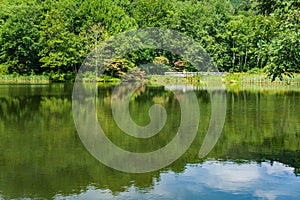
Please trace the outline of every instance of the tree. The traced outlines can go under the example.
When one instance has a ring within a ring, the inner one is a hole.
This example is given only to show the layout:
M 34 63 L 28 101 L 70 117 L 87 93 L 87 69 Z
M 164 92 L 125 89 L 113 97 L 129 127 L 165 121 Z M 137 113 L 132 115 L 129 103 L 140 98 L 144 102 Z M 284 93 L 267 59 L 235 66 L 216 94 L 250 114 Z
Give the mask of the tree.
M 79 10 L 79 14 L 84 22 L 82 26 L 83 30 L 95 24 L 101 24 L 107 32 L 109 36 L 128 30 L 132 29 L 137 27 L 135 20 L 126 13 L 125 9 L 120 6 L 116 3 L 110 0 L 100 0 L 102 1 L 94 0 L 86 0 L 80 5 Z
M 68 1 L 68 2 L 61 1 L 61 2 L 52 3 L 48 1 L 43 2 L 43 7 L 46 8 L 46 12 L 44 14 L 44 18 L 40 25 L 40 34 L 41 36 L 40 41 L 42 48 L 39 54 L 40 58 L 40 62 L 43 63 L 41 67 L 44 68 L 47 73 L 54 74 L 62 74 L 61 76 L 58 76 L 59 81 L 64 79 L 63 74 L 68 72 L 76 72 L 84 58 L 86 54 L 82 49 L 82 44 L 79 35 L 75 34 L 72 22 L 74 21 L 75 12 L 66 12 L 61 5 L 65 3 L 69 3 L 69 9 L 73 8 L 72 7 L 72 2 Z
M 299 38 L 300 22 L 300 4 L 299 0 L 293 0 L 289 1 L 285 0 L 274 0 L 270 1 L 264 0 L 258 0 L 254 2 L 257 4 L 256 8 L 258 12 L 271 17 L 277 20 L 275 24 L 276 28 L 274 32 L 274 36 L 271 41 L 271 43 L 268 48 L 268 60 L 267 64 L 268 74 L 274 81 L 277 77 L 282 80 L 284 74 L 291 76 L 293 72 L 299 72 L 300 67 L 300 56 L 299 52 L 300 44 Z
M 203 47 L 214 60 L 214 62 L 218 67 L 220 71 L 228 70 L 228 57 L 226 53 L 227 51 L 228 45 L 220 35 L 225 32 L 227 23 L 230 19 L 229 16 L 233 14 L 234 10 L 232 6 L 228 1 L 224 0 L 222 1 L 210 0 L 208 1 L 179 1 L 175 4 L 176 6 L 176 13 L 178 16 L 178 23 L 175 28 L 181 32 L 185 33 L 200 43 Z
M 279 8 L 274 11 L 274 16 L 277 20 L 276 29 L 275 35 L 269 48 L 269 54 L 268 54 L 270 58 L 268 64 L 267 62 L 268 73 L 274 81 L 277 77 L 282 80 L 283 75 L 288 75 L 292 77 L 294 72 L 300 72 L 300 32 L 299 34 L 300 26 L 300 1 L 290 1 L 288 2 L 284 2 Z
M 268 15 L 274 12 L 280 5 L 285 0 L 253 0 L 255 7 L 258 12 L 259 13 L 264 15 Z
M 275 26 L 273 25 L 277 22 L 272 18 L 267 16 L 257 15 L 249 16 L 239 15 L 237 16 L 233 16 L 226 26 L 226 30 L 221 36 L 228 45 L 226 55 L 228 55 L 226 63 L 229 64 L 228 70 L 240 72 L 241 71 L 247 71 L 253 68 L 264 68 L 267 62 L 268 47 L 272 38 L 274 37 Z M 226 47 L 226 43 L 224 46 Z
M 174 23 L 175 16 L 174 3 L 170 0 L 166 0 L 162 1 L 158 0 L 134 0 L 130 3 L 132 4 L 127 4 L 126 9 L 130 16 L 135 20 L 139 27 L 139 28 L 152 27 L 165 27 L 171 28 Z
M 39 21 L 39 17 L 40 13 L 37 5 L 30 1 L 22 4 L 17 4 L 17 2 L 10 2 L 3 1 L 0 6 L 0 14 L 1 18 L 0 31 L 0 73 L 11 73 L 24 74 L 39 73 L 39 57 L 37 56 L 40 49 L 39 39 L 40 37 L 38 27 Z

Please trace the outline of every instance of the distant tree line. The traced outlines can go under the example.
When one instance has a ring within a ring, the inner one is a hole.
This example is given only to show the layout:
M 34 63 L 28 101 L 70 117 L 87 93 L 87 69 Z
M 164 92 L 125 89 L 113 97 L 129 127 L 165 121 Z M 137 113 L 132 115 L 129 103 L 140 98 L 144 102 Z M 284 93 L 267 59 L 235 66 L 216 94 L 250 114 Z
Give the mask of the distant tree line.
M 169 0 L 58 0 L 2 0 L 0 6 L 0 74 L 11 74 L 20 75 L 43 74 L 54 80 L 62 80 L 71 79 L 77 71 L 84 59 L 98 43 L 116 34 L 127 30 L 148 27 L 162 27 L 176 30 L 186 34 L 201 44 L 212 58 L 220 71 L 235 72 L 245 72 L 250 70 L 261 69 L 274 79 L 281 78 L 283 74 L 291 74 L 299 71 L 300 67 L 300 0 Z M 106 71 L 107 75 L 118 76 L 124 72 L 146 62 L 160 62 L 178 71 L 184 70 L 189 71 L 190 67 L 180 57 L 164 52 L 153 49 L 136 51 L 115 60 Z

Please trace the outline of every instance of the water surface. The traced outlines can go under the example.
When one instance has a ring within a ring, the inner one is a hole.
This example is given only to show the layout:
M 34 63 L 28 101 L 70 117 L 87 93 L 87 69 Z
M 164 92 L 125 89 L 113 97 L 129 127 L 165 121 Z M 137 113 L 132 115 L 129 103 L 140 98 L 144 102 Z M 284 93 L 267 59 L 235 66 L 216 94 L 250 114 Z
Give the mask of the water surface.
M 209 154 L 203 159 L 199 158 L 198 154 L 208 127 L 211 113 L 211 105 L 209 92 L 200 88 L 196 91 L 201 113 L 198 133 L 192 145 L 182 157 L 166 168 L 153 172 L 141 174 L 133 174 L 120 172 L 105 166 L 92 157 L 82 144 L 78 135 L 73 121 L 71 97 L 72 93 L 72 85 L 52 84 L 48 85 L 0 85 L 0 199 L 112 199 L 211 199 L 299 199 L 300 193 L 300 133 L 300 93 L 292 90 L 245 90 L 227 91 L 226 95 L 227 105 L 225 124 L 217 144 Z M 140 88 L 132 98 L 130 105 L 131 116 L 137 124 L 144 125 L 150 122 L 148 111 L 149 107 L 155 103 L 159 103 L 165 107 L 168 114 L 167 123 L 160 133 L 148 139 L 137 139 L 124 134 L 115 124 L 110 109 L 110 104 L 112 88 L 100 86 L 98 90 L 97 104 L 98 118 L 109 138 L 117 145 L 129 151 L 142 152 L 149 152 L 163 147 L 174 137 L 180 122 L 180 108 L 175 96 L 167 87 L 161 86 Z

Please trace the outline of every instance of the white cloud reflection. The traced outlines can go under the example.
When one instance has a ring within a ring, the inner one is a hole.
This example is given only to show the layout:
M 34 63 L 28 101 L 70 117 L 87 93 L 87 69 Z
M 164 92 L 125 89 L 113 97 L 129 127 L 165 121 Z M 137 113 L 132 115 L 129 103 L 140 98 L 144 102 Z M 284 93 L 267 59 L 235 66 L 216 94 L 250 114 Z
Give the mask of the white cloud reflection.
M 178 174 L 171 172 L 161 173 L 160 178 L 149 192 L 141 191 L 133 185 L 125 192 L 121 192 L 117 195 L 113 195 L 109 190 L 103 190 L 92 187 L 89 188 L 83 193 L 76 195 L 65 197 L 62 199 L 164 199 L 177 199 L 179 200 L 192 199 L 265 199 L 271 200 L 278 199 L 299 199 L 300 193 L 300 178 L 293 175 L 293 168 L 289 167 L 277 162 L 271 164 L 267 162 L 259 164 L 253 163 L 247 163 L 239 164 L 228 162 L 208 161 L 202 164 L 196 164 L 188 165 L 183 173 Z M 56 199 L 61 199 L 62 196 L 57 196 Z
M 249 193 L 253 197 L 272 200 L 282 196 L 290 196 L 289 199 L 293 199 L 292 195 L 297 191 L 300 186 L 300 181 L 293 173 L 293 168 L 285 166 L 281 163 L 275 162 L 272 165 L 266 162 L 259 165 L 255 163 L 249 163 L 239 164 L 228 162 L 223 163 L 214 161 L 209 161 L 202 165 L 200 171 L 198 166 L 191 165 L 183 175 L 189 177 L 194 177 L 193 182 L 200 186 L 203 184 L 209 188 L 225 192 L 229 192 L 233 194 L 245 194 Z M 290 188 L 290 179 L 295 179 L 297 184 Z M 299 198 L 298 197 L 296 192 L 294 199 Z M 300 195 L 299 191 L 298 195 Z
M 246 184 L 248 185 L 252 183 L 260 177 L 260 172 L 258 168 L 254 165 L 225 165 L 227 164 L 222 165 L 217 163 L 212 164 L 208 163 L 209 164 L 204 164 L 203 168 L 208 171 L 208 177 L 207 175 L 208 180 L 207 184 L 213 187 L 213 186 L 217 184 L 221 189 L 234 190 L 237 188 L 241 187 Z
M 266 170 L 267 174 L 273 175 L 288 174 L 293 174 L 294 171 L 293 168 L 286 166 L 285 166 L 282 164 L 278 162 L 274 162 L 271 166 L 269 163 L 262 163 L 262 167 L 267 169 Z

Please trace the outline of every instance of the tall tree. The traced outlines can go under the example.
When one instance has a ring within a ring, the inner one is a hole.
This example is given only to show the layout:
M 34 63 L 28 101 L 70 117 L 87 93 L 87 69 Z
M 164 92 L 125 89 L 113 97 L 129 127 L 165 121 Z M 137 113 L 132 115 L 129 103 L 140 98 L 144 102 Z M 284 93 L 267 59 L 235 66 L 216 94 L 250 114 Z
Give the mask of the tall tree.
M 40 49 L 39 39 L 40 37 L 38 28 L 39 20 L 40 13 L 37 5 L 32 1 L 27 1 L 24 3 L 17 1 L 8 2 L 10 1 L 3 1 L 0 5 L 0 17 L 1 21 L 0 26 L 0 73 L 13 73 L 22 74 L 39 73 L 39 57 L 37 56 Z
M 269 74 L 274 81 L 277 77 L 282 80 L 284 74 L 292 76 L 294 72 L 300 72 L 300 1 L 296 0 L 297 1 L 293 1 L 283 2 L 274 12 L 274 16 L 277 20 L 276 29 L 275 35 L 269 48 L 269 55 L 270 59 L 267 65 Z
M 269 76 L 271 76 L 274 81 L 277 77 L 282 80 L 284 74 L 291 76 L 293 72 L 299 72 L 300 68 L 300 56 L 299 52 L 300 44 L 299 34 L 300 26 L 300 0 L 274 0 L 270 1 L 264 0 L 255 0 L 256 6 L 255 8 L 258 12 L 270 16 L 276 20 L 276 29 L 270 45 L 268 49 L 268 60 L 267 67 Z
M 73 25 L 75 13 L 75 2 L 62 0 L 62 1 L 55 2 L 45 1 L 42 6 L 45 9 L 44 18 L 40 25 L 40 36 L 41 34 L 40 42 L 42 46 L 42 50 L 40 51 L 39 56 L 41 57 L 40 62 L 43 63 L 41 67 L 45 69 L 45 71 L 51 74 L 55 74 L 55 78 L 59 73 L 58 79 L 64 79 L 63 74 L 69 72 L 75 72 L 78 68 L 83 60 L 85 53 L 82 49 L 82 44 L 79 35 L 75 33 L 76 29 Z

